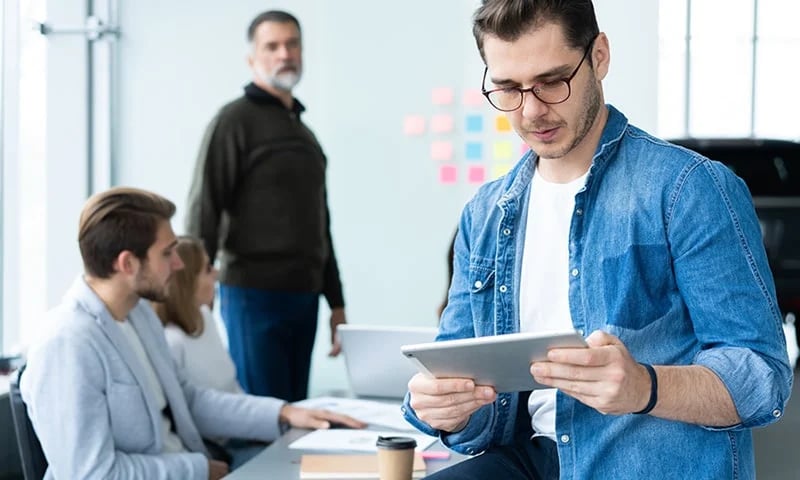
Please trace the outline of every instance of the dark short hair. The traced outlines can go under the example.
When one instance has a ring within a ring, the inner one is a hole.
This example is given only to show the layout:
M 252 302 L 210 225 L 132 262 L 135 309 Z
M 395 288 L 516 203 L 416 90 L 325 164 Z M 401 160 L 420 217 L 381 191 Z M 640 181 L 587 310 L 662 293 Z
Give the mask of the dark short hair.
M 247 38 L 248 42 L 252 42 L 254 38 L 256 29 L 263 23 L 267 22 L 286 23 L 291 23 L 295 25 L 299 33 L 301 33 L 301 28 L 299 22 L 295 16 L 287 12 L 278 10 L 269 10 L 271 11 L 262 12 L 253 19 L 250 24 L 247 31 Z
M 175 212 L 175 205 L 167 199 L 154 193 L 140 189 L 125 187 L 116 187 L 92 196 L 86 203 L 80 215 L 78 240 L 85 271 L 89 275 L 100 278 L 108 278 L 114 273 L 113 264 L 118 255 L 124 251 L 131 251 L 138 259 L 146 259 L 148 249 L 154 244 L 158 228 L 161 222 L 170 220 Z
M 481 57 L 485 61 L 484 48 L 483 50 L 485 35 L 491 35 L 507 42 L 515 41 L 521 36 L 548 23 L 555 23 L 561 25 L 568 44 L 575 49 L 585 49 L 598 34 L 599 30 L 592 0 L 484 0 L 473 16 L 473 32 Z

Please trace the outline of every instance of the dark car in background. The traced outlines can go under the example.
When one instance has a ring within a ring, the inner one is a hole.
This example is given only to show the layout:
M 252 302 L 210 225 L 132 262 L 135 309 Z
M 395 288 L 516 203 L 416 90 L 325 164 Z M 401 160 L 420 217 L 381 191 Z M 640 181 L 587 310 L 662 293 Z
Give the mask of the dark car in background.
M 669 141 L 693 150 L 711 159 L 720 161 L 733 170 L 747 185 L 753 198 L 771 268 L 774 275 L 779 306 L 784 314 L 793 313 L 797 321 L 795 330 L 800 347 L 800 143 L 782 140 L 740 139 L 710 139 L 688 138 Z

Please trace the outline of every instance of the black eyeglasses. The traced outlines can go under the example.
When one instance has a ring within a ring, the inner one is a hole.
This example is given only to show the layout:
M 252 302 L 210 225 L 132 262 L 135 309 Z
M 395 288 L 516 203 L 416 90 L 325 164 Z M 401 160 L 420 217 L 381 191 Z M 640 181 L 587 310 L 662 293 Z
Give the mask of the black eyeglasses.
M 595 39 L 591 40 L 585 51 L 578 65 L 568 77 L 553 81 L 540 83 L 526 89 L 518 87 L 506 87 L 489 90 L 485 90 L 485 82 L 489 67 L 485 67 L 482 83 L 482 93 L 493 107 L 501 111 L 508 112 L 516 110 L 522 106 L 525 92 L 530 92 L 540 101 L 547 104 L 557 104 L 565 102 L 571 96 L 571 81 L 575 76 L 591 50 Z

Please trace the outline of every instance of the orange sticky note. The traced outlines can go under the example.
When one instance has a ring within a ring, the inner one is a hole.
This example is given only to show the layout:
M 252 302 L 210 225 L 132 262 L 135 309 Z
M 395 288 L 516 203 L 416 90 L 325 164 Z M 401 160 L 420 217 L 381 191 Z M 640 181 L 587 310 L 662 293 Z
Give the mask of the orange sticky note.
M 453 89 L 449 87 L 440 87 L 432 89 L 432 103 L 435 105 L 449 105 L 453 103 Z
M 453 155 L 453 143 L 446 141 L 435 141 L 431 143 L 430 154 L 432 159 L 442 161 L 448 161 L 452 159 Z
M 425 130 L 425 117 L 418 115 L 408 115 L 404 118 L 403 125 L 403 129 L 404 135 L 409 136 L 415 136 L 422 135 Z
M 479 183 L 483 183 L 485 180 L 485 167 L 481 166 L 472 166 L 468 168 L 467 178 L 468 182 L 474 184 Z
M 463 104 L 466 106 L 479 106 L 483 105 L 484 101 L 484 97 L 479 89 L 466 89 L 463 94 Z
M 439 177 L 440 183 L 445 184 L 451 184 L 456 183 L 457 179 L 457 167 L 454 165 L 442 165 L 440 168 Z
M 438 115 L 434 115 L 431 120 L 431 131 L 435 133 L 448 133 L 452 131 L 454 126 L 454 120 L 452 115 L 444 114 L 440 114 Z
M 510 123 L 508 119 L 505 115 L 497 115 L 495 124 L 497 132 L 511 132 L 511 127 Z

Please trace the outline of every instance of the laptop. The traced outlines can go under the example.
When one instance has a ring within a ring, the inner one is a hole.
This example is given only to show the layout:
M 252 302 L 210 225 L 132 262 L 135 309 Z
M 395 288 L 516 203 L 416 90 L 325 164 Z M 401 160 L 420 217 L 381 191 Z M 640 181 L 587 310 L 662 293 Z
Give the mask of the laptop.
M 419 371 L 401 352 L 400 347 L 407 344 L 433 342 L 439 330 L 435 327 L 387 326 L 343 324 L 337 328 L 342 347 L 348 377 L 352 393 L 359 397 L 403 398 L 407 390 L 408 380 Z

